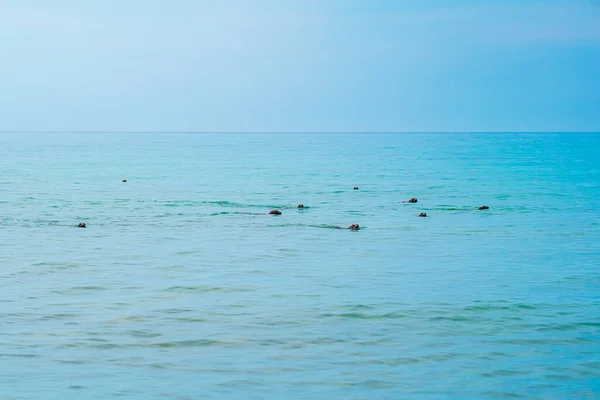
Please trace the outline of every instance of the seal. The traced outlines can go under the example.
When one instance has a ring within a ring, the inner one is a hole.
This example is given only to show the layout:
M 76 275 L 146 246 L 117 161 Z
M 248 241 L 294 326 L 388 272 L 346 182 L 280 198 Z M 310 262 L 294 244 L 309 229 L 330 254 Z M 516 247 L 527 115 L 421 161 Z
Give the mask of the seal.
M 479 207 L 478 210 L 488 210 L 489 208 L 489 206 L 483 205 Z
M 128 181 L 125 179 L 122 180 L 123 184 L 124 183 Z
M 406 201 L 401 202 L 404 203 L 417 203 L 418 201 L 418 199 L 414 197 Z
M 281 211 L 277 210 L 272 210 L 267 214 L 274 215 L 280 215 L 282 214 Z
M 353 224 L 349 226 L 348 229 L 351 230 L 355 231 L 360 230 L 360 228 L 359 224 Z
M 359 188 L 360 187 L 357 186 L 353 187 L 353 190 L 359 190 Z
M 417 216 L 422 217 L 427 217 L 427 216 L 426 212 L 422 212 Z
M 81 228 L 86 228 L 86 224 L 82 222 L 78 224 L 78 227 Z
M 297 208 L 304 208 L 304 205 L 302 204 L 298 204 Z

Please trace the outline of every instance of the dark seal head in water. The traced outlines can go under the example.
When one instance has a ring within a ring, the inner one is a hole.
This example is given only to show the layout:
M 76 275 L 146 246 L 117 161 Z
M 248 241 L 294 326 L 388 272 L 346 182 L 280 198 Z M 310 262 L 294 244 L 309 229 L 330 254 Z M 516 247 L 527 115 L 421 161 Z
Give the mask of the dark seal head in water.
M 277 210 L 272 210 L 267 214 L 274 215 L 280 215 L 282 214 L 281 211 Z
M 406 201 L 403 201 L 403 203 L 417 203 L 418 201 L 418 199 L 414 197 Z
M 489 206 L 484 205 L 482 206 L 481 206 L 477 209 L 482 210 L 488 210 L 489 208 Z
M 297 208 L 304 208 L 304 205 L 302 204 L 298 204 Z
M 417 216 L 422 217 L 427 217 L 427 216 L 426 212 L 422 212 Z
M 78 224 L 78 227 L 81 228 L 86 228 L 86 224 L 82 222 Z
M 356 231 L 356 230 L 360 230 L 360 228 L 359 224 L 353 224 L 349 226 L 348 229 Z
M 122 180 L 123 184 L 124 183 L 128 181 L 125 179 Z
M 353 190 L 359 190 L 359 188 L 360 187 L 357 186 L 353 187 Z

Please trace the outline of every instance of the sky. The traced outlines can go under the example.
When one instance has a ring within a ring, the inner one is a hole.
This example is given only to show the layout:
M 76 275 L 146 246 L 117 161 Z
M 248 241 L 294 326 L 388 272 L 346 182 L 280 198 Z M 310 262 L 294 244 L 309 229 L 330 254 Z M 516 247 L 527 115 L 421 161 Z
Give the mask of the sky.
M 600 0 L 123 0 L 1 0 L 0 5 L 0 130 L 81 131 L 219 131 L 267 132 L 498 131 L 600 131 Z

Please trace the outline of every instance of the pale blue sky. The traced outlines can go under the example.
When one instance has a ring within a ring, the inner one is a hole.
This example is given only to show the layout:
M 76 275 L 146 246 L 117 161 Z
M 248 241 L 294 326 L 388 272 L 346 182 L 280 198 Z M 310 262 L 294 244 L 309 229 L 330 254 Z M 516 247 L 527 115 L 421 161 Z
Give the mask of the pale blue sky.
M 3 0 L 0 4 L 0 130 L 293 131 L 600 131 L 600 0 L 493 0 L 88 0 Z

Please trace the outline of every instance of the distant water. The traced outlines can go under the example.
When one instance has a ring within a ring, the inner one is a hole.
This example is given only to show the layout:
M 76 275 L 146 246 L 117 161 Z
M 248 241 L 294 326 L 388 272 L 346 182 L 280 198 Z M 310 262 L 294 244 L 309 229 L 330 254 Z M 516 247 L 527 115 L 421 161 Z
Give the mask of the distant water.
M 580 134 L 29 134 L 0 133 L 0 399 L 289 399 L 513 399 L 598 399 L 600 393 L 600 135 Z M 331 228 L 359 223 L 359 232 Z M 275 208 L 284 212 L 281 216 L 259 215 Z M 413 196 L 420 200 L 416 205 L 400 203 Z M 87 230 L 74 227 L 85 221 Z

